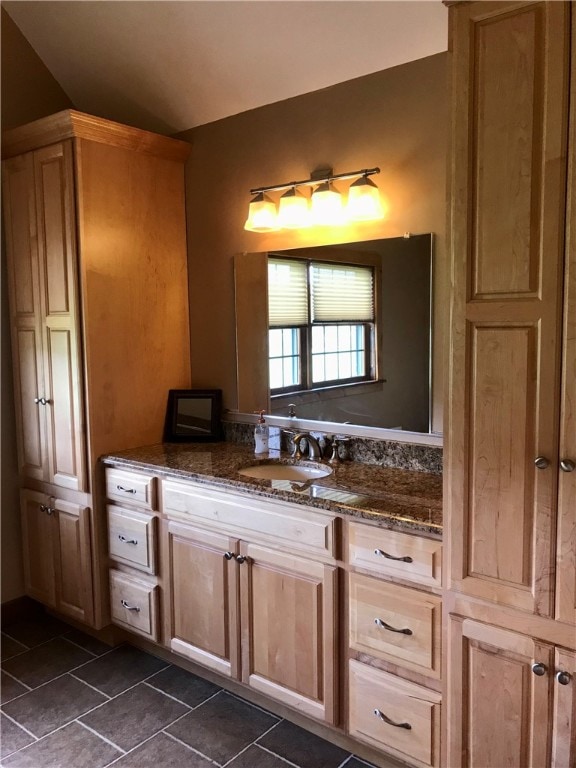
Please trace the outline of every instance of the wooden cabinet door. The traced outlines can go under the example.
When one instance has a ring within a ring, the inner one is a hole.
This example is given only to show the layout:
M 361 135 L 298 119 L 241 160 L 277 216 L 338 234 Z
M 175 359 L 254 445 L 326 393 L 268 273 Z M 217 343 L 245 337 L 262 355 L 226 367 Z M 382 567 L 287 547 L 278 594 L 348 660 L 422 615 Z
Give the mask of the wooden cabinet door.
M 204 531 L 171 521 L 163 521 L 163 564 L 165 645 L 171 650 L 230 677 L 238 677 L 239 651 L 239 632 L 237 566 L 235 556 L 238 550 L 236 541 L 223 534 Z
M 241 542 L 240 554 L 245 560 L 239 564 L 241 600 L 242 634 L 242 681 L 260 692 L 285 703 L 312 717 L 331 723 L 336 723 L 336 568 L 252 544 Z
M 556 649 L 555 656 L 554 711 L 552 757 L 551 768 L 565 768 L 576 765 L 576 652 Z
M 91 560 L 90 509 L 58 499 L 51 503 L 55 510 L 54 519 L 56 524 L 55 537 L 55 547 L 57 578 L 57 610 L 74 618 L 81 622 L 89 624 L 93 621 L 93 598 Z
M 16 412 L 18 463 L 20 472 L 23 476 L 42 481 L 49 479 L 48 455 L 46 449 L 46 412 L 39 399 L 44 396 L 44 381 L 42 341 L 43 335 L 39 274 L 33 152 L 3 162 L 3 200 L 8 269 L 8 288 L 11 318 L 15 408 Z
M 567 140 L 567 101 L 570 3 L 471 2 L 450 8 L 453 55 L 453 105 L 451 189 L 451 239 L 453 292 L 447 433 L 447 517 L 450 522 L 449 557 L 449 589 L 546 616 L 553 615 L 554 603 L 551 579 L 555 566 L 555 523 L 557 499 L 561 321 Z M 544 457 L 543 468 L 535 468 L 536 457 Z
M 544 768 L 550 764 L 551 734 L 550 705 L 553 653 L 552 647 L 535 641 L 529 637 L 471 620 L 450 615 L 449 655 L 447 665 L 448 687 L 448 715 L 447 764 L 452 768 L 519 768 Z M 533 663 L 544 664 L 544 675 L 538 676 L 532 670 Z
M 44 393 L 47 422 L 47 449 L 50 471 L 50 481 L 56 485 L 74 490 L 86 490 L 85 471 L 85 453 L 79 337 L 79 325 L 75 222 L 73 162 L 71 142 L 64 142 L 34 152 L 34 170 L 37 210 L 38 241 L 43 319 Z
M 20 495 L 21 507 L 24 577 L 26 594 L 44 604 L 51 607 L 56 607 L 56 567 L 53 512 L 46 495 L 31 490 L 23 490 Z
M 566 235 L 566 256 L 564 290 L 565 300 L 563 326 L 562 397 L 561 401 L 559 494 L 558 501 L 558 532 L 557 545 L 558 551 L 556 597 L 556 619 L 576 625 L 576 467 L 576 441 L 576 8 L 573 4 L 572 40 L 571 108 L 569 150 L 568 205 Z

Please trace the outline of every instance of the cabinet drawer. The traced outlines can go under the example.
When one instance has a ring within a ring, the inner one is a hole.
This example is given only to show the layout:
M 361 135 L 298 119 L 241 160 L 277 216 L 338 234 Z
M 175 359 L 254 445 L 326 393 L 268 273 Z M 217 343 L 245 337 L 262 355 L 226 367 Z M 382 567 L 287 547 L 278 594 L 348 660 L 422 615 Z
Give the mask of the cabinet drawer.
M 124 509 L 116 506 L 107 506 L 108 522 L 109 552 L 111 558 L 153 575 L 156 571 L 156 521 L 155 516 L 136 511 Z
M 235 536 L 280 547 L 288 546 L 292 549 L 315 554 L 319 556 L 333 558 L 335 553 L 335 518 L 314 510 L 308 511 L 298 505 L 280 502 L 273 499 L 262 500 L 233 493 L 216 491 L 192 484 L 173 481 L 162 481 L 162 511 L 166 516 L 206 524 L 226 532 L 233 531 Z
M 424 766 L 435 766 L 439 765 L 441 695 L 435 692 L 355 661 L 351 659 L 349 671 L 349 734 L 379 749 L 384 749 L 399 757 L 412 759 Z
M 358 574 L 349 573 L 350 646 L 355 650 L 400 664 L 435 678 L 440 678 L 441 652 L 441 601 L 439 597 Z
M 379 574 L 404 579 L 416 583 L 441 588 L 441 563 L 442 547 L 441 542 L 358 523 L 349 523 L 349 561 L 351 565 Z
M 113 468 L 106 469 L 106 489 L 107 497 L 112 500 L 121 500 L 125 502 L 137 505 L 140 507 L 151 510 L 156 508 L 156 497 L 155 486 L 156 482 L 154 477 L 146 475 Z
M 153 584 L 148 584 L 132 578 L 121 572 L 112 570 L 110 574 L 111 612 L 113 622 L 139 634 L 143 635 L 158 642 L 158 605 L 157 586 Z

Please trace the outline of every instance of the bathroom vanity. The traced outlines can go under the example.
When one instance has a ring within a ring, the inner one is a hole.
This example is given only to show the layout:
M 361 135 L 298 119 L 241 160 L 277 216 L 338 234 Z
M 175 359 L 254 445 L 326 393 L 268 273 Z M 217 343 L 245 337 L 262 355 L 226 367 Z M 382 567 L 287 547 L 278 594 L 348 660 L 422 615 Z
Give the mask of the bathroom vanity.
M 290 463 L 285 457 L 257 459 L 248 447 L 227 443 L 205 445 L 159 445 L 106 457 L 105 466 L 110 561 L 111 614 L 116 625 L 169 651 L 178 659 L 188 660 L 239 684 L 266 697 L 272 710 L 275 702 L 327 727 L 325 736 L 347 734 L 352 748 L 374 761 L 390 755 L 415 766 L 439 765 L 441 685 L 441 478 L 435 475 L 346 462 L 335 465 L 332 475 L 310 481 L 254 479 L 237 471 L 253 464 Z

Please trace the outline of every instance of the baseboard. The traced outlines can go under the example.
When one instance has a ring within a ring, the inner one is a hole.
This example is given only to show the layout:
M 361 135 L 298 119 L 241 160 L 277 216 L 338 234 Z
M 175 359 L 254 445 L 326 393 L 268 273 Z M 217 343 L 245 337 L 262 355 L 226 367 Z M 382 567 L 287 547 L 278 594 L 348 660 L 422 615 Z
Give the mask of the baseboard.
M 1 604 L 0 615 L 2 626 L 8 626 L 15 623 L 28 620 L 33 619 L 44 613 L 44 606 L 40 603 L 27 596 L 21 596 L 21 597 L 5 602 Z

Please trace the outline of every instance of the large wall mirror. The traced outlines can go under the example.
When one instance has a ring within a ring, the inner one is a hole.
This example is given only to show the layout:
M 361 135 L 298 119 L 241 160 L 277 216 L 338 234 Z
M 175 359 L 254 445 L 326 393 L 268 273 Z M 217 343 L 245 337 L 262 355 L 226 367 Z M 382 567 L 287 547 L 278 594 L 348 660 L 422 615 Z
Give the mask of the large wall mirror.
M 255 254 L 239 254 L 235 261 L 238 397 L 239 412 L 250 413 L 261 408 L 278 417 L 289 417 L 294 408 L 298 420 L 416 433 L 429 434 L 431 430 L 433 234 L 401 237 Z M 270 390 L 268 288 L 268 259 L 298 261 L 308 264 L 365 265 L 373 270 L 375 305 L 371 341 L 372 347 L 367 380 L 343 384 L 331 382 L 308 385 L 301 390 Z

